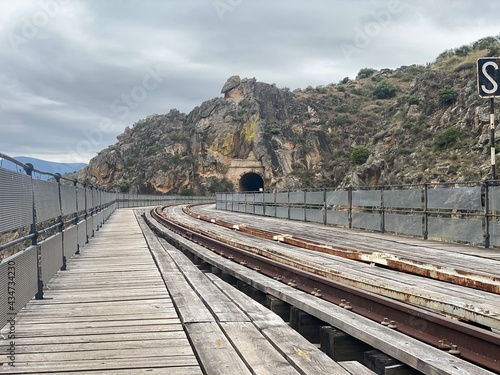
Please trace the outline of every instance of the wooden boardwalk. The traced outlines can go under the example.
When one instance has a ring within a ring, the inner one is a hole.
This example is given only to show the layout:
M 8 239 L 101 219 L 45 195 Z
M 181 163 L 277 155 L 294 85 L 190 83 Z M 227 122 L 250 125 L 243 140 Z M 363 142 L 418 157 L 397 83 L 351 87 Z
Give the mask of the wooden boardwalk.
M 132 210 L 117 210 L 79 255 L 69 262 L 67 271 L 59 272 L 50 282 L 42 300 L 33 300 L 16 316 L 15 333 L 15 367 L 7 365 L 7 340 L 0 340 L 0 373 L 17 374 L 67 373 L 84 374 L 165 374 L 188 375 L 203 374 L 160 274 L 152 258 L 140 228 Z

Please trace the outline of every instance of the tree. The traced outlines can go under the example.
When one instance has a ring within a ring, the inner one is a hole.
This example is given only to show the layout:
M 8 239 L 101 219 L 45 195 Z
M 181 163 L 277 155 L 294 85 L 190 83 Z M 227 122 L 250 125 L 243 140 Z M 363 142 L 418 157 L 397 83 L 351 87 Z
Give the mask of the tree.
M 122 179 L 118 181 L 118 187 L 121 193 L 127 193 L 130 189 L 131 185 L 130 181 Z
M 362 68 L 358 73 L 357 78 L 359 79 L 368 78 L 372 76 L 376 71 L 375 69 L 369 68 Z
M 385 79 L 378 83 L 373 93 L 374 96 L 378 99 L 387 99 L 396 96 L 396 93 L 397 89 L 389 80 Z
M 451 128 L 445 130 L 442 132 L 437 134 L 434 141 L 436 150 L 444 150 L 455 146 L 459 140 L 461 133 L 459 129 Z
M 370 155 L 370 152 L 366 147 L 362 146 L 356 146 L 353 150 L 351 154 L 351 159 L 353 163 L 357 165 L 361 165 L 365 163 Z

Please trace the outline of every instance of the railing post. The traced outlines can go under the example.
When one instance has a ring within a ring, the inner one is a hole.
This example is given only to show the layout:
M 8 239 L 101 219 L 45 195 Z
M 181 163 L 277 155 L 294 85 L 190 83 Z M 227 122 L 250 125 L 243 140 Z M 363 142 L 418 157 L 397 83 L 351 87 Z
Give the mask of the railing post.
M 348 206 L 349 204 L 348 213 L 348 226 L 351 230 L 352 229 L 353 213 L 352 214 L 353 203 L 352 199 L 353 193 L 353 188 L 351 184 L 348 188 Z
M 323 202 L 324 212 L 323 219 L 323 223 L 326 227 L 327 223 L 327 189 L 325 188 L 323 192 Z
M 385 233 L 385 214 L 384 195 L 384 185 L 381 185 L 381 205 L 380 209 L 381 221 L 381 233 Z
M 290 220 L 291 214 L 291 209 L 290 196 L 290 192 L 288 189 L 287 194 L 287 198 L 288 210 L 287 219 Z
M 58 187 L 59 209 L 59 213 L 58 220 L 59 224 L 58 228 L 58 232 L 61 233 L 61 236 L 64 236 L 64 227 L 63 214 L 62 205 L 61 184 L 61 174 L 57 173 L 56 172 L 55 177 Z M 67 265 L 67 260 L 64 254 L 64 242 L 62 238 L 62 255 L 61 253 L 62 259 L 62 263 L 61 270 L 65 272 Z
M 489 184 L 488 180 L 484 180 L 485 200 L 485 205 L 484 209 L 485 211 L 484 215 L 485 219 L 485 228 L 484 241 L 484 245 L 485 249 L 490 247 L 490 232 L 489 225 L 490 221 L 489 196 Z
M 84 190 L 85 202 L 85 209 L 84 213 L 85 229 L 86 239 L 85 243 L 88 243 L 89 239 L 88 233 L 87 230 L 88 208 L 87 193 L 86 188 L 87 184 L 85 182 L 83 185 Z
M 26 163 L 24 169 L 26 173 L 31 179 L 31 183 L 33 199 L 32 216 L 32 222 L 30 225 L 30 235 L 32 235 L 31 242 L 31 246 L 36 246 L 37 250 L 37 292 L 34 299 L 39 300 L 43 299 L 43 284 L 41 268 L 41 248 L 38 244 L 38 233 L 36 227 L 36 207 L 35 196 L 33 186 L 33 176 L 34 166 L 30 163 Z
M 307 222 L 307 189 L 304 189 L 303 195 L 304 207 L 304 222 Z
M 428 184 L 426 181 L 424 184 L 424 237 L 423 235 L 424 240 L 427 240 L 428 238 Z
M 79 232 L 78 223 L 79 216 L 78 214 L 81 209 L 79 206 L 78 197 L 78 185 L 77 187 L 78 182 L 75 178 L 73 181 L 73 186 L 75 187 L 76 205 L 76 211 L 74 215 L 74 225 L 76 226 L 77 230 L 77 249 L 75 253 L 75 255 L 81 254 L 80 253 L 80 248 L 78 230 Z
M 277 202 L 278 197 L 278 193 L 275 189 L 274 191 L 274 217 L 278 217 L 278 200 Z

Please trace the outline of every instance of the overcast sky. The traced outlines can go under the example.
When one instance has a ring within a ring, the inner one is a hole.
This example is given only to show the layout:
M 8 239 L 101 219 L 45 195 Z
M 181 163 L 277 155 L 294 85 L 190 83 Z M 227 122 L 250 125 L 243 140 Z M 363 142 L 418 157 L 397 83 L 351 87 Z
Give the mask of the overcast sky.
M 13 156 L 23 155 L 64 162 L 87 162 L 99 151 L 116 142 L 116 136 L 129 126 L 151 114 L 167 113 L 172 107 L 186 113 L 204 101 L 221 95 L 220 90 L 228 77 L 235 74 L 293 89 L 335 83 L 347 76 L 353 78 L 363 66 L 379 69 L 431 62 L 444 50 L 470 43 L 480 38 L 500 34 L 499 1 L 372 0 L 22 0 L 0 0 L 0 152 Z

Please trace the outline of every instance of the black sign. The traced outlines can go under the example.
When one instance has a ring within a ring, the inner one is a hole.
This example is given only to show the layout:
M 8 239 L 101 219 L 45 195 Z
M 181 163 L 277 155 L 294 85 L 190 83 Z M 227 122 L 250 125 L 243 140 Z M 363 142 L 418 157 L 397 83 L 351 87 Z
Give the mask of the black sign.
M 477 63 L 478 83 L 478 92 L 480 97 L 500 97 L 500 58 L 496 57 L 490 57 L 488 58 L 484 58 L 478 59 Z

